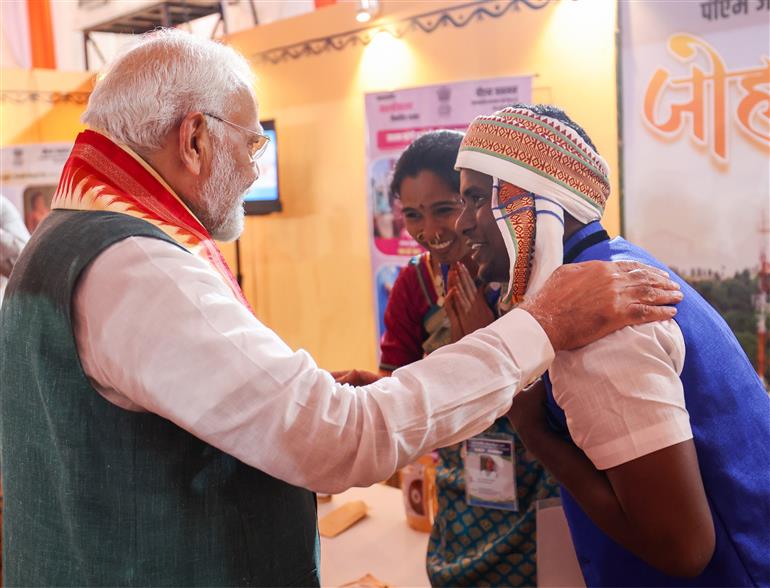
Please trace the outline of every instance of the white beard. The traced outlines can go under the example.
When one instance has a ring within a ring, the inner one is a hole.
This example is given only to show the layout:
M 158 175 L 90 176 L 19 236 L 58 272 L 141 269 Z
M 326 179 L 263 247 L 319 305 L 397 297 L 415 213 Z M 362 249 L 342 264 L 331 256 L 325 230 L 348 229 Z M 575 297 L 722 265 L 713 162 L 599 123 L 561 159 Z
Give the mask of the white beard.
M 215 143 L 211 174 L 201 187 L 199 202 L 204 203 L 206 210 L 200 212 L 199 219 L 214 239 L 221 241 L 233 241 L 241 235 L 244 225 L 244 211 L 242 197 L 252 182 L 251 174 L 247 172 L 236 172 L 234 160 L 226 154 L 227 150 L 221 145 Z

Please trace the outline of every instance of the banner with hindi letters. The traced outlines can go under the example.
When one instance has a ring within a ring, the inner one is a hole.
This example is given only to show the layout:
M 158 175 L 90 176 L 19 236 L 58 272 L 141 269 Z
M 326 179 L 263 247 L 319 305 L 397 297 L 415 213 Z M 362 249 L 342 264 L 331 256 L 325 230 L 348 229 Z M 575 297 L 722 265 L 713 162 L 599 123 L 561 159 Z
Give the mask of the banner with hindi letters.
M 770 0 L 672 0 L 664 2 L 619 2 L 621 42 L 622 105 L 623 222 L 625 235 L 677 270 L 700 290 L 727 319 L 753 362 L 757 357 L 758 333 L 764 329 L 761 289 L 763 271 L 770 270 L 767 261 L 770 236 L 770 26 Z

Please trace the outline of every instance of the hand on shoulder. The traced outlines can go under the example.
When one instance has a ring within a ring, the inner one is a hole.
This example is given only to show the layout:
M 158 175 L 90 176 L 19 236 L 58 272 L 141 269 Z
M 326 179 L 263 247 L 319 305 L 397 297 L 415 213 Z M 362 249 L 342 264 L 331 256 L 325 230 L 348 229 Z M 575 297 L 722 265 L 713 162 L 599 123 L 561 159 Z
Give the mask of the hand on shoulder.
M 635 261 L 588 261 L 559 267 L 535 296 L 524 301 L 519 307 L 530 313 L 540 324 L 548 336 L 555 351 L 578 348 L 597 340 L 616 330 L 630 325 L 670 319 L 677 313 L 672 305 L 681 301 L 683 296 L 677 283 L 671 280 L 666 272 Z

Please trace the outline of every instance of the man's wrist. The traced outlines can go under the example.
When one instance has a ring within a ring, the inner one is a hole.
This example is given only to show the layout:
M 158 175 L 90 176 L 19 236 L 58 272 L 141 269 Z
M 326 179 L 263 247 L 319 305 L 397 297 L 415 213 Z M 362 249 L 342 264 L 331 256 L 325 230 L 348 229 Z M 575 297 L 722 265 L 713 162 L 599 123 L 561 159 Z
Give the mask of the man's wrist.
M 518 308 L 525 311 L 533 317 L 538 323 L 548 338 L 554 351 L 557 352 L 562 349 L 562 342 L 559 336 L 561 331 L 555 328 L 552 314 L 544 311 L 534 302 L 523 301 Z
M 523 386 L 546 371 L 554 359 L 555 354 L 547 334 L 534 317 L 525 311 L 514 309 L 493 323 L 488 328 L 499 336 L 513 359 L 521 371 L 520 386 Z

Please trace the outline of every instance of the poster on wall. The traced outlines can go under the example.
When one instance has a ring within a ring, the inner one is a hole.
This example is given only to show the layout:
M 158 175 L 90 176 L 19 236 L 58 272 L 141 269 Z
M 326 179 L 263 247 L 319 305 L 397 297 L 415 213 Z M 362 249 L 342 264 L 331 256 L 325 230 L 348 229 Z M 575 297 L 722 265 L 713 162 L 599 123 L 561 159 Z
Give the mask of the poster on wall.
M 378 341 L 384 330 L 384 313 L 390 290 L 400 270 L 410 258 L 422 252 L 421 246 L 406 232 L 398 200 L 390 194 L 389 185 L 393 167 L 401 152 L 418 136 L 431 130 L 444 129 L 465 130 L 472 119 L 481 114 L 490 114 L 510 104 L 531 101 L 531 76 L 519 76 L 441 84 L 393 91 L 366 94 L 365 99 L 367 138 L 367 191 L 371 235 L 372 270 Z
M 622 73 L 624 228 L 626 236 L 677 270 L 722 313 L 758 370 L 770 374 L 760 367 L 766 318 L 770 243 L 770 59 L 770 0 L 682 0 L 663 2 L 620 2 Z
M 59 177 L 72 148 L 72 143 L 47 143 L 45 144 L 29 144 L 8 146 L 0 149 L 0 192 L 13 204 L 18 208 L 28 230 L 31 234 L 50 211 L 50 205 L 59 181 Z

